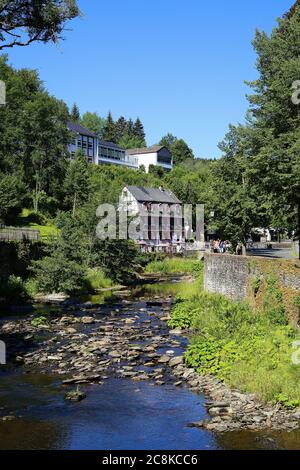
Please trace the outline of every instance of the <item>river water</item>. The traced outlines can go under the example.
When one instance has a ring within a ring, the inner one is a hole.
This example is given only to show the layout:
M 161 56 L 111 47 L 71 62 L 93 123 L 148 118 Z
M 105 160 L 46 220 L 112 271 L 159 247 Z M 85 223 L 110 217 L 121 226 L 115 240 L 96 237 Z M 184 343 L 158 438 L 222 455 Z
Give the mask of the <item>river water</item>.
M 189 427 L 189 423 L 208 418 L 204 405 L 205 397 L 195 393 L 184 386 L 178 387 L 171 383 L 159 386 L 150 381 L 136 382 L 129 379 L 108 378 L 101 385 L 95 384 L 80 387 L 87 393 L 87 398 L 79 403 L 65 402 L 64 397 L 65 390 L 61 377 L 29 371 L 23 366 L 16 367 L 9 364 L 0 368 L 0 416 L 14 415 L 15 419 L 7 421 L 0 421 L 0 449 L 75 449 L 96 450 L 159 449 L 182 450 L 237 449 L 283 448 L 300 449 L 300 432 L 270 434 L 249 432 L 226 433 L 217 435 L 207 431 Z M 145 300 L 160 292 L 176 294 L 177 283 L 159 285 L 132 290 L 131 299 L 140 307 L 148 308 Z M 95 296 L 84 299 L 97 303 L 109 301 L 112 306 L 114 299 L 108 292 L 104 297 Z

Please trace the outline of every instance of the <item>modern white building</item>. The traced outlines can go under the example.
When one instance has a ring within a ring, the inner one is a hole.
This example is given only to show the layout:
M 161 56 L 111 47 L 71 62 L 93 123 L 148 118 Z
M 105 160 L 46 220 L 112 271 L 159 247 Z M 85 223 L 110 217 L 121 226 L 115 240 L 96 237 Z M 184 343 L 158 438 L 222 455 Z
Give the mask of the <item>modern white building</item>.
M 98 140 L 96 134 L 87 129 L 81 125 L 76 123 L 68 122 L 67 125 L 68 129 L 72 132 L 73 136 L 73 140 L 68 146 L 68 150 L 71 156 L 71 159 L 74 159 L 75 154 L 78 149 L 81 149 L 87 157 L 88 161 L 91 163 L 97 163 L 98 147 Z
M 102 164 L 112 164 L 137 169 L 143 165 L 148 173 L 150 165 L 156 165 L 170 171 L 173 167 L 172 155 L 166 147 L 157 145 L 146 148 L 124 150 L 114 143 L 105 141 L 98 139 L 97 135 L 80 124 L 71 122 L 67 122 L 67 126 L 73 135 L 73 141 L 67 146 L 72 160 L 77 150 L 81 149 L 87 157 L 88 161 L 97 165 Z
M 138 164 L 139 168 L 142 164 L 148 174 L 150 165 L 160 166 L 166 170 L 171 171 L 173 167 L 173 162 L 172 155 L 168 149 L 164 146 L 158 145 L 154 145 L 154 146 L 142 148 L 130 149 L 126 150 L 126 155 L 132 157 L 138 158 Z

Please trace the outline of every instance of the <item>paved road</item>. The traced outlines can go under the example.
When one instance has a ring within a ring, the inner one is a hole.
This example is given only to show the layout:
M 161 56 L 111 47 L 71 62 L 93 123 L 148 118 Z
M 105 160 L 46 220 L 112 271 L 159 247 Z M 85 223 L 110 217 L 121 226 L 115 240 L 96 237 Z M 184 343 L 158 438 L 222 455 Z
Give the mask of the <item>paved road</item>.
M 291 250 L 289 249 L 282 248 L 278 249 L 265 249 L 257 248 L 255 249 L 247 252 L 248 257 L 249 256 L 258 256 L 271 258 L 292 259 L 297 259 L 293 255 Z

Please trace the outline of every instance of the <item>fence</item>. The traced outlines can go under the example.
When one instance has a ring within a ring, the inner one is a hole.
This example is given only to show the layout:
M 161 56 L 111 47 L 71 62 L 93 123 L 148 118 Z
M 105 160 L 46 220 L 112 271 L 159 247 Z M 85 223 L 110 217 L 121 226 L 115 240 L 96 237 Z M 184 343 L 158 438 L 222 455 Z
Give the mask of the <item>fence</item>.
M 32 229 L 25 227 L 26 228 L 19 227 L 21 228 L 11 227 L 3 227 L 5 228 L 0 228 L 0 241 L 21 241 L 25 240 L 34 241 L 38 241 L 40 238 L 40 231 L 38 230 Z

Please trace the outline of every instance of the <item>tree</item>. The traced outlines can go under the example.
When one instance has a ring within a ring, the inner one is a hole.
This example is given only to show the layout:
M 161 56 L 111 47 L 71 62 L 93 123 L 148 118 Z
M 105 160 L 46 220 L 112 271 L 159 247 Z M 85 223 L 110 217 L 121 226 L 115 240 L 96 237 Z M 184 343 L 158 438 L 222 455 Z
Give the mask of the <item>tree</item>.
M 74 103 L 71 110 L 70 115 L 71 121 L 74 122 L 79 122 L 80 120 L 80 112 L 78 107 L 76 103 Z
M 173 157 L 173 164 L 176 165 L 183 163 L 190 159 L 195 159 L 192 151 L 183 139 L 179 139 L 171 134 L 169 133 L 160 140 L 159 144 L 164 146 L 168 148 L 171 153 Z
M 86 157 L 84 153 L 81 149 L 77 149 L 75 156 L 75 159 L 70 161 L 66 174 L 66 177 L 64 183 L 64 189 L 66 194 L 65 201 L 67 208 L 72 210 L 72 214 L 74 215 L 78 206 L 83 205 L 87 200 L 90 194 L 89 174 L 88 167 L 88 163 Z
M 21 211 L 26 194 L 26 189 L 24 184 L 20 175 L 16 173 L 12 174 L 4 174 L 0 172 L 0 222 L 5 223 L 12 223 L 17 215 Z
M 189 159 L 194 159 L 194 156 L 192 151 L 183 139 L 178 139 L 172 144 L 171 149 L 170 148 L 173 157 L 173 161 L 174 165 L 176 165 L 185 161 Z
M 297 1 L 288 14 L 282 18 L 269 36 L 263 32 L 257 32 L 253 43 L 258 56 L 257 65 L 259 76 L 258 80 L 248 83 L 254 91 L 253 95 L 249 96 L 251 121 L 249 125 L 251 138 L 248 148 L 247 173 L 249 184 L 257 188 L 257 193 L 263 193 L 267 199 L 271 198 L 273 209 L 273 219 L 279 213 L 289 213 L 289 227 L 300 228 L 300 119 L 299 106 L 294 105 L 291 99 L 293 82 L 300 78 L 300 59 L 299 55 L 300 39 L 300 5 Z
M 117 143 L 116 128 L 116 126 L 114 120 L 113 120 L 111 112 L 109 112 L 106 121 L 106 123 L 103 129 L 103 140 L 110 142 Z
M 133 134 L 136 138 L 142 142 L 142 143 L 141 147 L 145 147 L 146 145 L 144 128 L 142 123 L 139 118 L 137 118 L 133 126 Z
M 173 145 L 174 145 L 177 140 L 177 138 L 170 133 L 169 132 L 166 136 L 162 137 L 162 138 L 159 143 L 159 144 L 164 146 L 168 148 L 171 152 L 172 146 Z
M 128 282 L 132 280 L 141 269 L 139 262 L 139 255 L 137 247 L 133 241 L 127 240 L 105 240 L 97 242 L 97 251 L 99 262 L 107 275 L 114 281 L 120 283 Z
M 66 154 L 66 148 L 70 138 L 66 125 L 68 114 L 67 106 L 62 102 L 50 96 L 45 91 L 37 94 L 34 100 L 27 103 L 24 109 L 24 121 L 21 126 L 23 139 L 20 143 L 24 155 L 25 171 L 25 175 L 29 185 L 34 191 L 33 201 L 34 201 L 34 210 L 38 212 L 41 193 L 43 190 L 48 195 L 60 199 L 67 161 Z
M 103 130 L 105 126 L 106 122 L 106 121 L 95 112 L 88 112 L 84 113 L 81 119 L 81 124 L 88 129 L 96 134 L 99 139 L 102 139 L 103 135 Z
M 134 133 L 133 135 L 133 130 L 134 124 L 132 119 L 130 118 L 127 122 L 127 127 L 126 134 L 127 134 L 131 137 L 133 137 Z
M 120 140 L 119 139 L 118 144 L 121 148 L 126 149 L 140 148 L 144 147 L 145 143 L 146 142 L 142 139 L 134 136 L 130 136 L 129 134 L 124 134 Z
M 34 207 L 38 208 L 41 196 L 44 191 L 47 197 L 56 198 L 56 202 L 61 200 L 62 183 L 64 178 L 66 159 L 66 147 L 70 138 L 66 125 L 69 115 L 66 105 L 48 94 L 45 90 L 38 76 L 36 71 L 24 69 L 16 70 L 7 64 L 7 57 L 3 55 L 0 59 L 0 75 L 7 85 L 7 97 L 5 106 L 0 107 L 0 170 L 8 174 L 18 174 L 20 180 L 27 188 L 34 200 Z
M 65 29 L 66 21 L 76 18 L 80 13 L 76 0 L 0 0 L 0 50 L 17 46 L 27 46 L 34 42 L 51 42 L 56 43 L 62 38 L 62 34 Z
M 52 293 L 59 293 L 63 292 L 71 294 L 77 292 L 82 288 L 84 275 L 85 273 L 83 267 L 74 261 L 67 259 L 63 251 L 58 248 L 50 255 L 46 256 L 39 260 L 33 261 L 31 269 L 35 277 L 36 286 L 37 292 Z
M 156 177 L 162 179 L 164 175 L 166 172 L 166 171 L 163 167 L 152 164 L 149 165 L 149 170 L 148 170 L 150 174 Z
M 127 123 L 126 119 L 122 116 L 116 121 L 115 127 L 117 143 L 118 142 L 123 138 L 126 133 L 127 135 Z

